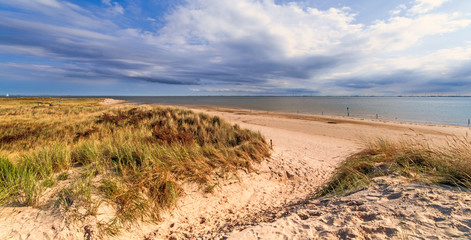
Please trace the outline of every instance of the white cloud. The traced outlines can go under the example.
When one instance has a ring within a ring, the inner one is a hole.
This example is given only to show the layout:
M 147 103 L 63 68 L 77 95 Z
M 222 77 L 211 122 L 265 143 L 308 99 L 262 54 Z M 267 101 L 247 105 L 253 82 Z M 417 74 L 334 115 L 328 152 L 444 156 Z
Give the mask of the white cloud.
M 417 17 L 394 17 L 387 21 L 380 21 L 369 27 L 368 37 L 369 39 L 368 45 L 372 50 L 376 51 L 380 50 L 385 52 L 405 50 L 417 44 L 422 39 L 427 36 L 452 32 L 470 25 L 471 19 L 462 17 L 458 14 L 428 14 Z
M 113 13 L 122 14 L 124 14 L 124 8 L 117 2 L 113 2 L 110 0 L 102 0 L 102 3 L 109 7 Z
M 415 3 L 416 3 L 409 11 L 410 13 L 417 14 L 423 14 L 428 12 L 440 6 L 448 0 L 416 0 Z
M 329 78 L 348 77 L 356 78 L 360 76 L 372 75 L 380 73 L 385 74 L 393 74 L 394 72 L 415 71 L 428 75 L 430 77 L 439 73 L 443 74 L 444 73 L 451 74 L 456 66 L 458 66 L 464 62 L 471 61 L 471 46 L 466 47 L 459 47 L 446 49 L 442 49 L 423 55 L 406 55 L 394 57 L 384 58 L 376 56 L 366 59 L 361 64 L 356 66 L 348 72 L 344 74 L 340 73 L 334 73 L 329 76 Z
M 0 26 L 8 27 L 6 26 L 11 25 L 34 31 L 43 31 L 44 34 L 50 34 L 50 36 L 54 36 L 56 40 L 64 40 L 60 37 L 65 37 L 71 39 L 83 38 L 88 40 L 92 39 L 105 40 L 117 40 L 112 36 L 108 35 L 95 31 L 78 28 L 65 27 L 56 25 L 38 22 L 33 22 L 0 17 Z
M 407 7 L 403 4 L 399 5 L 396 9 L 390 11 L 390 14 L 394 16 L 397 15 L 401 14 L 403 11 L 407 9 Z
M 233 1 L 226 1 L 214 0 L 204 1 L 196 0 L 189 3 L 168 17 L 168 25 L 164 28 L 162 37 L 167 38 L 166 41 L 185 46 L 228 44 L 238 42 L 249 44 L 271 46 L 274 53 L 287 57 L 293 57 L 317 54 L 330 54 L 338 48 L 343 39 L 356 38 L 355 34 L 359 32 L 362 26 L 350 23 L 355 19 L 353 15 L 345 11 L 333 8 L 326 11 L 322 11 L 312 8 L 302 8 L 294 3 L 286 5 L 278 5 L 271 1 L 253 1 L 249 0 Z
M 117 2 L 113 2 L 113 6 L 112 8 L 113 12 L 120 14 L 123 14 L 124 12 L 124 8 L 118 3 Z
M 61 6 L 60 3 L 59 3 L 55 0 L 37 0 L 37 2 L 48 6 L 51 7 L 59 8 Z
M 161 33 L 158 45 L 163 43 L 178 47 L 180 50 L 187 49 L 207 50 L 212 47 L 219 47 L 240 42 L 249 45 L 264 47 L 271 52 L 271 57 L 282 58 L 343 54 L 351 52 L 353 46 L 355 52 L 379 52 L 402 51 L 419 44 L 424 37 L 451 32 L 467 27 L 471 22 L 470 17 L 457 14 L 425 14 L 417 16 L 394 16 L 389 19 L 378 21 L 372 25 L 366 26 L 352 22 L 355 16 L 346 9 L 337 9 L 333 8 L 323 11 L 313 8 L 304 8 L 294 3 L 279 6 L 272 1 L 241 0 L 236 2 L 220 0 L 195 0 L 180 8 L 167 18 L 168 23 Z M 444 0 L 420 0 L 410 9 L 427 9 L 439 6 Z M 404 10 L 407 6 L 399 5 L 398 10 Z

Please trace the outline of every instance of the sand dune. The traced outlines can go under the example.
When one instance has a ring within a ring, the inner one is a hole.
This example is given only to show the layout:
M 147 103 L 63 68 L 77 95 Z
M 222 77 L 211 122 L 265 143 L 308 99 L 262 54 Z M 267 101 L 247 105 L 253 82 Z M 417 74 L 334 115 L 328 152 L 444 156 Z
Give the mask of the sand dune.
M 175 210 L 166 214 L 160 224 L 142 223 L 129 228 L 116 238 L 121 239 L 214 239 L 226 237 L 233 239 L 294 239 L 339 238 L 355 236 L 362 238 L 389 238 L 393 236 L 427 236 L 432 231 L 442 231 L 436 236 L 445 238 L 452 236 L 465 237 L 470 226 L 469 193 L 457 193 L 452 190 L 412 184 L 385 184 L 380 182 L 370 188 L 370 192 L 360 192 L 346 197 L 329 200 L 310 200 L 313 194 L 331 175 L 337 166 L 349 155 L 361 150 L 365 140 L 381 137 L 393 139 L 407 138 L 426 139 L 439 144 L 452 136 L 466 136 L 470 129 L 462 127 L 349 118 L 305 115 L 216 108 L 206 107 L 193 110 L 221 116 L 230 122 L 262 133 L 273 145 L 273 156 L 256 167 L 254 172 L 243 172 L 217 180 L 214 193 L 206 193 L 196 186 L 189 184 L 185 186 L 185 194 L 179 201 Z M 0 239 L 83 239 L 89 231 L 82 227 L 66 227 L 63 219 L 55 215 L 42 216 L 36 209 L 14 208 L 15 214 L 3 214 L 0 220 Z M 391 211 L 405 207 L 403 213 Z M 420 197 L 433 199 L 422 201 Z M 36 218 L 28 217 L 34 214 Z

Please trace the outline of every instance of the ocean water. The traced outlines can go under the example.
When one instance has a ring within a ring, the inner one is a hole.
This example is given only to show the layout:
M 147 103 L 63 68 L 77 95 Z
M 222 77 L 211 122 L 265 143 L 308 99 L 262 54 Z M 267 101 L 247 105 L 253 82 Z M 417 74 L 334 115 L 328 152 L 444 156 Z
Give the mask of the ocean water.
M 440 124 L 468 126 L 468 119 L 471 119 L 471 97 L 241 97 L 219 97 L 201 97 L 184 96 L 180 97 L 112 97 L 125 100 L 132 102 L 143 104 L 147 103 L 168 105 L 191 106 L 210 106 L 267 111 L 324 115 L 347 116 L 362 118 L 376 118 L 377 114 L 379 119 L 405 121 Z

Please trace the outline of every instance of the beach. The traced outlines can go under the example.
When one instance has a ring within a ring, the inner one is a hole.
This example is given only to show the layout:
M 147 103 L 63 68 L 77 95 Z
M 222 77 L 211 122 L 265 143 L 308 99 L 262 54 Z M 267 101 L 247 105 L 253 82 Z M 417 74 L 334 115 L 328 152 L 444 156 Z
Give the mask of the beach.
M 471 199 L 467 193 L 456 193 L 449 189 L 440 189 L 428 186 L 417 187 L 400 184 L 395 180 L 388 179 L 371 186 L 371 193 L 359 193 L 357 197 L 351 194 L 347 200 L 330 200 L 334 205 L 313 199 L 313 195 L 332 175 L 337 167 L 349 156 L 362 150 L 367 142 L 380 138 L 398 140 L 403 139 L 426 140 L 439 145 L 454 137 L 465 138 L 470 130 L 466 127 L 389 121 L 371 119 L 295 114 L 208 107 L 191 108 L 191 110 L 217 116 L 241 127 L 260 132 L 273 149 L 271 157 L 255 165 L 252 171 L 245 170 L 215 179 L 214 192 L 203 191 L 196 184 L 186 183 L 183 188 L 184 193 L 177 203 L 175 208 L 164 213 L 160 223 L 140 223 L 132 226 L 113 238 L 122 239 L 313 239 L 321 238 L 332 239 L 353 236 L 360 238 L 388 238 L 399 235 L 397 231 L 388 229 L 397 228 L 401 222 L 397 220 L 401 215 L 389 214 L 391 208 L 403 204 L 413 210 L 416 199 L 399 203 L 397 192 L 410 191 L 407 196 L 415 196 L 416 191 L 423 192 L 421 196 L 433 199 L 435 208 L 443 211 L 434 212 L 436 219 L 443 219 L 443 228 L 434 228 L 436 220 L 419 215 L 425 224 L 419 224 L 414 213 L 403 212 L 402 218 L 410 225 L 408 229 L 419 229 L 414 233 L 410 232 L 412 237 L 423 231 L 438 230 L 438 236 L 446 237 L 469 233 L 471 222 L 469 209 Z M 90 231 L 82 227 L 71 227 L 58 216 L 44 213 L 31 207 L 13 207 L 5 210 L 9 214 L 2 214 L 0 221 L 1 239 L 26 239 L 81 239 Z M 372 214 L 383 216 L 379 221 L 366 217 Z M 454 206 L 453 215 L 446 211 L 454 203 L 462 205 Z M 381 209 L 376 204 L 381 200 L 394 200 L 389 204 L 382 201 Z M 364 212 L 351 210 L 364 205 Z M 105 103 L 117 104 L 109 100 Z M 343 215 L 339 212 L 352 213 Z
M 427 140 L 440 144 L 454 136 L 463 137 L 467 135 L 469 128 L 456 126 L 439 125 L 327 116 L 321 116 L 209 107 L 189 108 L 198 112 L 220 116 L 230 122 L 255 131 L 260 131 L 273 145 L 273 156 L 257 167 L 254 173 L 241 173 L 238 180 L 222 181 L 218 191 L 210 196 L 199 193 L 196 189 L 189 190 L 179 206 L 158 230 L 149 235 L 157 239 L 170 236 L 179 239 L 203 237 L 203 239 L 229 237 L 230 239 L 315 239 L 320 236 L 312 226 L 306 230 L 306 223 L 293 215 L 293 209 L 303 208 L 315 192 L 333 173 L 336 167 L 350 155 L 362 150 L 366 142 L 377 138 Z M 325 230 L 332 230 L 328 235 L 324 234 L 326 239 L 341 238 L 335 233 L 338 229 L 324 222 Z M 327 219 L 326 215 L 333 216 L 337 213 L 331 209 L 319 213 Z M 378 230 L 378 233 L 370 232 L 370 236 L 389 237 Z M 359 226 L 367 221 L 356 221 Z

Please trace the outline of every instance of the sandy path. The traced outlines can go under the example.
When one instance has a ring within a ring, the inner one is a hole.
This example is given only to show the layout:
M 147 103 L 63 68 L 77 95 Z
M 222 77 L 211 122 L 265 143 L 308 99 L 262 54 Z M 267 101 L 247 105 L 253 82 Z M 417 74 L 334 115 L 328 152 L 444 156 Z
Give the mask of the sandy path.
M 244 229 L 248 226 L 275 219 L 283 215 L 283 208 L 287 205 L 301 201 L 310 196 L 325 180 L 332 172 L 337 164 L 353 152 L 360 150 L 360 144 L 354 141 L 315 134 L 315 122 L 302 120 L 255 115 L 245 115 L 223 112 L 217 112 L 199 109 L 192 109 L 214 115 L 218 115 L 234 124 L 238 124 L 242 127 L 261 132 L 268 141 L 272 140 L 273 146 L 273 152 L 271 157 L 256 167 L 257 171 L 253 173 L 240 173 L 237 179 L 223 180 L 213 194 L 203 194 L 195 187 L 187 186 L 186 197 L 182 198 L 176 210 L 152 233 L 148 235 L 157 238 L 174 237 L 178 239 L 199 237 L 204 238 L 217 238 L 222 236 L 227 232 Z M 302 129 L 311 129 L 306 132 Z

